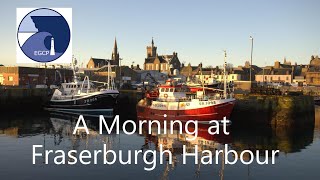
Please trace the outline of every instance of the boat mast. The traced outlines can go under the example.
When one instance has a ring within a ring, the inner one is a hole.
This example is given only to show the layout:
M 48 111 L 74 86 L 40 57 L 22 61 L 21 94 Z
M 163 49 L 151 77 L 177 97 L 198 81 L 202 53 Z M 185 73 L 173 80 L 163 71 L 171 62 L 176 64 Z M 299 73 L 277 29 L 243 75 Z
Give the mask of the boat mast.
M 204 83 L 204 79 L 202 69 L 202 62 L 200 67 L 201 75 L 202 84 L 203 94 L 203 98 L 205 96 Z
M 108 60 L 108 83 L 107 81 L 108 84 L 107 89 L 110 89 L 110 60 Z
M 226 62 L 227 54 L 226 55 L 226 50 L 224 50 L 224 97 L 226 100 L 227 96 L 227 90 L 226 92 L 227 88 L 227 84 L 226 73 L 226 64 L 227 66 Z
M 71 64 L 73 72 L 74 77 L 72 78 L 74 78 L 74 82 L 77 82 L 78 80 L 77 76 L 76 75 L 75 66 L 77 63 L 76 59 L 75 58 L 73 54 L 72 59 L 72 63 Z

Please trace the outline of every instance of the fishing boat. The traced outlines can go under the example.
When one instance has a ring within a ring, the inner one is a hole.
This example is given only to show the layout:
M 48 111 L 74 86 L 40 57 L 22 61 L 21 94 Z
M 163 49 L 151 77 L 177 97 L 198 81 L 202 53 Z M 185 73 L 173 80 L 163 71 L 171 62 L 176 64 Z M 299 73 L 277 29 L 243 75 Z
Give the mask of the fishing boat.
M 179 120 L 184 121 L 193 120 L 197 120 L 200 122 L 206 123 L 212 120 L 223 120 L 225 116 L 225 118 L 229 119 L 232 111 L 235 104 L 235 99 L 232 92 L 230 88 L 228 90 L 227 87 L 226 77 L 225 75 L 224 82 L 224 86 L 223 90 L 219 90 L 213 91 L 209 94 L 206 94 L 205 87 L 197 88 L 197 92 L 191 92 L 191 89 L 187 85 L 179 84 L 173 80 L 170 79 L 163 85 L 158 86 L 157 89 L 149 92 L 147 92 L 146 98 L 139 101 L 137 105 L 137 114 L 139 119 L 148 120 Z M 226 61 L 225 61 L 224 68 L 224 74 L 226 75 L 226 70 Z M 226 53 L 225 55 L 225 60 L 226 60 Z
M 75 68 L 73 66 L 74 74 L 73 82 L 66 83 L 62 83 L 59 89 L 56 89 L 46 107 L 47 110 L 52 111 L 71 114 L 78 114 L 86 116 L 94 116 L 103 115 L 107 117 L 113 117 L 113 110 L 116 103 L 119 92 L 115 87 L 114 83 L 110 76 L 111 69 L 109 60 L 108 65 L 108 79 L 106 88 L 98 88 L 90 81 L 88 76 L 85 77 L 83 81 L 80 81 L 75 72 Z

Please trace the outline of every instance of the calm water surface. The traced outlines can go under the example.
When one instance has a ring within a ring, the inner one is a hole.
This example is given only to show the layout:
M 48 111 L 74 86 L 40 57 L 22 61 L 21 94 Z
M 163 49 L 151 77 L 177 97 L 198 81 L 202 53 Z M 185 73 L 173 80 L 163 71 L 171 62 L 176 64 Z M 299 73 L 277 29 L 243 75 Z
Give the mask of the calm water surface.
M 268 128 L 240 128 L 232 127 L 231 136 L 211 136 L 205 133 L 208 127 L 199 127 L 199 137 L 194 141 L 186 141 L 186 134 L 160 135 L 155 134 L 133 135 L 127 135 L 123 133 L 107 135 L 107 134 L 100 135 L 97 130 L 96 120 L 87 121 L 90 128 L 90 136 L 83 135 L 73 136 L 72 132 L 76 118 L 64 115 L 50 114 L 20 115 L 8 117 L 1 117 L 0 124 L 0 180 L 23 179 L 79 179 L 88 180 L 89 178 L 102 179 L 127 179 L 131 178 L 140 179 L 192 179 L 196 178 L 205 179 L 297 179 L 320 179 L 320 108 L 316 106 L 315 126 L 308 128 L 282 128 L 275 130 Z M 117 151 L 137 150 L 158 149 L 159 143 L 172 150 L 174 162 L 172 165 L 165 163 L 156 167 L 153 171 L 148 172 L 143 169 L 146 165 L 141 161 L 142 155 L 138 161 L 138 165 L 122 165 L 117 161 L 113 166 L 100 164 L 94 165 L 56 165 L 52 162 L 45 166 L 43 157 L 37 158 L 37 164 L 32 166 L 32 146 L 36 144 L 43 145 L 47 149 L 61 149 L 66 151 L 87 149 L 92 151 L 102 149 L 105 143 L 109 149 Z M 268 150 L 277 149 L 281 151 L 276 158 L 276 165 L 259 165 L 255 163 L 248 166 L 241 163 L 233 165 L 195 165 L 192 158 L 186 159 L 190 163 L 182 165 L 182 144 L 192 149 L 195 144 L 199 145 L 199 150 L 206 149 L 214 150 L 226 144 L 238 152 L 245 149 L 256 150 Z

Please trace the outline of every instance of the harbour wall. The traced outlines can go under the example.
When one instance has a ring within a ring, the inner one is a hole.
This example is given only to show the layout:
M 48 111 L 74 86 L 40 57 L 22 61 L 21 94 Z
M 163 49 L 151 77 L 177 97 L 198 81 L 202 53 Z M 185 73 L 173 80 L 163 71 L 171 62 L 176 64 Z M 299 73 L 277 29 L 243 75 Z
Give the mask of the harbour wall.
M 119 90 L 120 94 L 118 98 L 117 104 L 115 108 L 115 114 L 121 114 L 120 118 L 123 120 L 130 119 L 136 119 L 137 117 L 136 110 L 136 106 L 139 100 L 143 99 L 145 94 L 140 91 L 132 90 Z
M 233 111 L 231 117 L 234 123 L 247 125 L 254 124 L 269 125 L 273 127 L 277 127 L 302 125 L 305 126 L 314 125 L 314 100 L 312 96 L 303 95 L 297 96 L 288 96 L 266 95 L 251 95 L 235 94 L 236 103 Z
M 15 112 L 42 111 L 43 109 L 43 105 L 48 101 L 50 97 L 48 95 L 49 93 L 47 89 L 24 88 L 1 88 L 0 86 L 0 112 L 17 113 Z
M 314 101 L 312 96 L 303 95 L 297 96 L 283 96 L 269 95 L 235 94 L 236 102 L 234 109 L 231 115 L 231 119 L 235 124 L 249 126 L 258 124 L 265 125 L 269 125 L 273 127 L 277 127 L 301 125 L 305 126 L 314 125 Z M 48 96 L 49 93 L 47 89 L 37 89 L 17 88 L 5 89 L 0 87 L 0 112 L 7 112 L 11 113 L 22 112 L 29 112 L 42 111 L 45 103 L 49 100 L 50 96 Z M 115 109 L 117 114 L 126 114 L 128 119 L 132 119 L 136 117 L 136 112 L 135 108 L 138 101 L 144 97 L 144 95 L 141 91 L 131 90 L 120 90 L 120 94 L 118 99 L 118 103 Z

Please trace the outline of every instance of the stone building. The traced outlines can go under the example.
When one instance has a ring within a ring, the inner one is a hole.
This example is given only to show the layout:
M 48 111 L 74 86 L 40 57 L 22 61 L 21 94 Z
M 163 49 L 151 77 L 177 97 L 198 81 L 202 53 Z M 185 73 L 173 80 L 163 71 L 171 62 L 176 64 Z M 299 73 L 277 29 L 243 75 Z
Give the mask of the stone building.
M 172 55 L 158 55 L 157 52 L 157 48 L 154 44 L 154 42 L 152 38 L 151 46 L 147 46 L 147 58 L 145 58 L 144 66 L 144 70 L 157 70 L 157 71 L 169 74 L 173 74 L 173 71 L 176 69 L 180 71 L 181 65 L 181 64 L 178 57 L 178 53 L 174 52 L 173 53 Z
M 306 83 L 309 85 L 319 86 L 320 84 L 320 60 L 319 56 L 311 56 L 310 64 L 307 72 L 305 73 L 306 77 Z
M 97 58 L 93 58 L 91 57 L 88 62 L 87 64 L 87 68 L 90 69 L 100 68 L 108 64 L 108 63 L 107 59 Z M 112 53 L 110 61 L 111 65 L 119 66 L 120 62 L 120 58 L 118 50 L 116 38 L 114 42 L 114 47 Z
M 100 68 L 106 65 L 107 65 L 107 63 L 106 59 L 94 58 L 91 57 L 88 62 L 87 64 L 87 68 L 89 69 L 93 69 Z
M 268 66 L 263 68 L 256 76 L 256 81 L 262 83 L 262 82 L 271 83 L 292 83 L 295 74 L 294 67 L 294 66 L 285 61 L 282 65 L 279 61 L 275 61 L 274 66 Z
M 180 71 L 180 74 L 185 76 L 186 77 L 190 77 L 195 76 L 199 72 L 201 64 L 200 66 L 200 64 L 197 66 L 191 66 L 190 62 L 187 66 L 182 65 L 182 67 Z
M 135 70 L 127 66 L 112 66 L 111 69 L 110 75 L 114 80 L 117 86 L 119 87 L 120 84 L 127 83 L 135 83 L 139 81 L 140 79 L 139 74 L 140 73 Z M 94 74 L 89 78 L 92 80 L 103 82 L 107 82 L 108 72 L 108 68 L 106 65 L 98 70 L 94 71 Z
M 202 63 L 201 63 L 197 66 L 192 66 L 189 62 L 188 66 L 185 66 L 182 68 L 180 73 L 186 77 L 195 78 L 202 81 L 210 80 L 210 78 L 213 78 L 218 81 L 224 81 L 224 71 L 223 67 L 207 68 L 202 68 Z M 227 65 L 226 69 L 227 73 L 227 77 L 226 78 L 228 82 L 241 81 L 248 81 L 250 80 L 250 66 L 251 65 L 246 62 L 245 66 L 243 66 L 233 67 L 231 64 Z M 251 68 L 252 68 L 252 73 L 253 77 L 255 76 L 254 75 L 262 69 L 257 66 L 253 65 Z M 254 80 L 254 78 L 251 79 Z M 202 69 L 202 74 L 201 72 Z
M 21 86 L 34 87 L 37 85 L 41 85 L 45 84 L 50 85 L 55 84 L 61 82 L 69 82 L 73 80 L 73 71 L 70 69 L 64 69 L 60 68 L 54 69 L 45 68 L 27 67 L 11 67 L 1 66 L 0 69 L 0 85 L 15 86 Z

